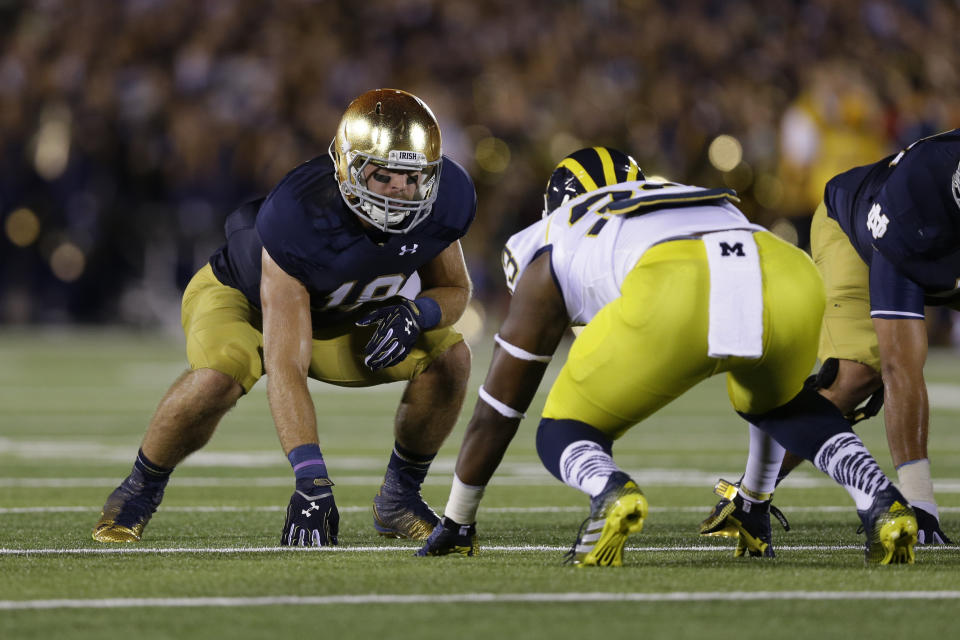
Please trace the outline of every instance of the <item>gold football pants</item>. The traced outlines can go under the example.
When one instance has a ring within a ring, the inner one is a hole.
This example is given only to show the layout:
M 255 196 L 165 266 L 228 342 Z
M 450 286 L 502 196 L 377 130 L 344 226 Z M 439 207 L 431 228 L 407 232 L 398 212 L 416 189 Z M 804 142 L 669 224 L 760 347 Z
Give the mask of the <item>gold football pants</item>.
M 192 369 L 211 368 L 232 377 L 248 392 L 264 373 L 262 322 L 260 311 L 253 307 L 240 291 L 220 283 L 208 263 L 193 276 L 184 293 L 181 318 L 186 338 L 188 360 Z M 363 349 L 375 327 L 357 327 L 351 321 L 314 329 L 312 357 L 309 372 L 311 378 L 341 386 L 370 386 L 390 382 L 413 379 L 446 350 L 462 340 L 462 336 L 450 327 L 425 331 L 407 357 L 397 365 L 374 372 L 363 364 Z
M 824 302 L 823 283 L 811 259 L 802 251 L 767 232 L 754 233 L 760 257 L 763 303 L 763 350 L 760 359 L 733 357 L 720 359 L 708 357 L 708 337 L 710 272 L 703 242 L 695 239 L 671 241 L 650 248 L 624 280 L 619 298 L 602 308 L 574 341 L 567 360 L 549 394 L 543 414 L 545 418 L 581 420 L 616 439 L 627 430 L 711 375 L 726 372 L 728 393 L 735 410 L 748 413 L 762 413 L 784 404 L 798 393 L 814 365 Z
M 828 216 L 825 205 L 821 203 L 814 215 L 811 225 L 811 253 L 823 279 L 826 293 L 826 306 L 824 314 L 818 355 L 821 361 L 831 358 L 847 359 L 867 365 L 880 372 L 880 362 L 878 342 L 870 314 L 869 279 L 869 268 L 856 251 L 847 236 L 836 221 Z

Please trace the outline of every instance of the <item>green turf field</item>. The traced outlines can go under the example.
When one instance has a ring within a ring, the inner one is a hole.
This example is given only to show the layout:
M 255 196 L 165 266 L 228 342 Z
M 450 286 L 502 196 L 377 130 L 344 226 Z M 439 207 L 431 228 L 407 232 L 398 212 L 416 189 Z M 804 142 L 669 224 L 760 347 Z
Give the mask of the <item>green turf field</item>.
M 710 491 L 717 477 L 738 478 L 745 458 L 746 429 L 727 404 L 722 378 L 707 382 L 626 435 L 615 448 L 616 459 L 643 487 L 652 509 L 643 532 L 628 543 L 624 568 L 579 570 L 561 563 L 587 510 L 587 498 L 549 477 L 538 461 L 533 443 L 541 394 L 489 489 L 478 518 L 483 553 L 477 558 L 414 558 L 415 544 L 376 537 L 369 508 L 392 446 L 391 421 L 401 386 L 356 391 L 314 386 L 323 447 L 342 517 L 338 549 L 294 550 L 276 547 L 293 477 L 274 435 L 262 383 L 227 416 L 210 445 L 178 468 L 142 543 L 119 548 L 97 545 L 89 536 L 105 496 L 128 472 L 152 409 L 185 362 L 180 339 L 123 332 L 5 332 L 0 338 L 0 638 L 310 638 L 803 638 L 950 638 L 960 606 L 960 546 L 919 549 L 915 566 L 865 567 L 854 507 L 846 493 L 806 464 L 776 493 L 793 529 L 785 533 L 774 523 L 775 560 L 733 559 L 731 540 L 697 537 L 696 527 L 716 500 Z M 927 370 L 932 405 L 931 458 L 945 531 L 960 539 L 960 354 L 933 352 Z M 460 423 L 434 465 L 423 494 L 439 511 L 446 498 L 457 447 L 476 398 L 472 394 Z M 879 418 L 858 429 L 886 471 L 893 473 Z M 474 390 L 484 376 L 491 346 L 475 344 Z

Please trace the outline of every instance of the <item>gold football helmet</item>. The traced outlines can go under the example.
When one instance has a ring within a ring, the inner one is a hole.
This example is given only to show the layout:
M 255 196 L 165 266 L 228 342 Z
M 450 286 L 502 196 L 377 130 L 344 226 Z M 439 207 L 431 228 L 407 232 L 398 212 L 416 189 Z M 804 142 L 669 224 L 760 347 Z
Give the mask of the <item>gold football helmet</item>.
M 406 233 L 427 217 L 437 197 L 441 165 L 441 134 L 436 118 L 425 103 L 412 94 L 397 89 L 377 89 L 366 92 L 352 101 L 344 113 L 328 151 L 335 165 L 341 193 L 348 207 L 358 216 L 380 230 L 390 233 Z M 419 171 L 418 185 L 412 201 L 377 194 L 367 188 L 364 170 L 368 164 L 399 171 Z

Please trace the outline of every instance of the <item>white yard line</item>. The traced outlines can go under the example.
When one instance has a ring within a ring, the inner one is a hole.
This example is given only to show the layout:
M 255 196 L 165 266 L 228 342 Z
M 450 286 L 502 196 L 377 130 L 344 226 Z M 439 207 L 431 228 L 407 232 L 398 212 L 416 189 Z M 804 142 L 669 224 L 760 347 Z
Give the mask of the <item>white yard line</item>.
M 58 477 L 42 478 L 0 477 L 0 488 L 70 489 L 77 488 L 114 488 L 122 481 L 122 476 L 108 477 Z M 641 486 L 674 487 L 678 488 L 705 487 L 709 490 L 719 475 L 711 472 L 674 470 L 667 474 L 659 470 L 629 471 L 631 475 Z M 292 485 L 291 475 L 259 477 L 174 477 L 171 482 L 178 487 L 260 487 L 288 487 Z M 495 476 L 490 486 L 561 486 L 558 480 L 543 472 L 535 474 L 507 474 Z M 836 486 L 833 481 L 824 477 L 804 476 L 790 477 L 788 489 L 793 490 L 816 489 Z M 380 485 L 384 476 L 380 473 L 376 475 L 345 475 L 336 477 L 335 482 L 339 485 L 349 486 Z M 951 494 L 960 493 L 960 478 L 934 478 L 934 491 L 939 494 Z M 442 473 L 427 479 L 425 485 L 449 487 L 450 476 Z
M 201 513 L 284 512 L 287 505 L 255 506 L 225 506 L 161 506 L 158 511 L 166 513 Z M 9 514 L 57 513 L 94 513 L 100 510 L 99 506 L 81 506 L 0 507 L 0 515 Z M 581 513 L 587 510 L 585 505 L 581 506 L 496 507 L 482 507 L 482 513 Z M 789 513 L 837 513 L 848 512 L 853 509 L 853 505 L 797 506 L 782 506 Z M 679 512 L 684 513 L 706 513 L 710 506 L 661 507 L 655 506 L 649 508 L 650 512 L 661 513 Z M 371 505 L 337 506 L 340 513 L 357 513 L 370 511 Z M 941 513 L 960 513 L 960 507 L 942 507 L 938 508 Z M 442 509 L 444 505 L 439 504 L 435 507 Z
M 943 590 L 939 591 L 728 591 L 623 593 L 609 592 L 508 593 L 500 594 L 486 592 L 454 594 L 373 594 L 322 596 L 207 597 L 171 598 L 52 599 L 48 600 L 0 600 L 0 610 L 98 609 L 135 608 L 164 608 L 294 606 L 387 604 L 432 604 L 549 603 L 615 602 L 748 602 L 762 600 L 795 601 L 908 600 L 960 600 L 960 591 Z
M 299 547 L 277 546 L 255 547 L 159 547 L 115 546 L 84 548 L 53 548 L 31 549 L 0 548 L 0 556 L 69 555 L 216 554 L 303 553 L 358 553 L 409 552 L 419 548 L 418 544 L 400 542 L 393 546 L 355 546 Z M 679 545 L 649 546 L 626 546 L 624 551 L 637 552 L 730 552 L 733 548 L 733 544 L 724 546 L 718 545 L 687 546 Z M 564 552 L 569 549 L 569 545 L 480 545 L 483 552 Z M 863 544 L 848 545 L 777 545 L 777 551 L 835 551 L 862 550 Z M 920 553 L 960 551 L 955 545 L 917 546 Z

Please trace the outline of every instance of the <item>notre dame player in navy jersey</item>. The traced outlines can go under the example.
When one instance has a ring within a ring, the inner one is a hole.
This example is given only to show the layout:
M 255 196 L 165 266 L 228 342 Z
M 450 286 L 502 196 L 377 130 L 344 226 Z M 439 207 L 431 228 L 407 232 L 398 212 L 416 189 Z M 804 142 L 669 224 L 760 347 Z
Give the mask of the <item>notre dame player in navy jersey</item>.
M 821 394 L 833 401 L 853 422 L 875 413 L 883 404 L 888 443 L 904 495 L 917 512 L 919 543 L 950 543 L 941 528 L 931 480 L 927 448 L 929 408 L 923 370 L 929 344 L 923 315 L 925 305 L 960 306 L 960 128 L 916 141 L 901 152 L 868 166 L 854 168 L 828 181 L 823 202 L 812 218 L 811 251 L 826 284 L 827 300 L 818 355 L 823 365 L 817 380 Z M 787 456 L 781 476 L 800 462 L 794 456 Z
M 337 543 L 339 519 L 330 477 L 319 446 L 317 415 L 307 387 L 307 377 L 342 386 L 366 386 L 408 380 L 395 418 L 395 444 L 372 509 L 375 529 L 384 536 L 425 539 L 439 519 L 422 498 L 419 490 L 431 462 L 460 413 L 470 366 L 470 351 L 452 325 L 466 309 L 471 287 L 459 241 L 475 218 L 476 198 L 472 182 L 462 167 L 442 155 L 439 127 L 430 109 L 416 97 L 400 90 L 382 89 L 364 93 L 347 107 L 326 157 L 318 157 L 295 168 L 263 199 L 245 204 L 226 218 L 226 243 L 190 281 L 183 298 L 182 317 L 190 369 L 173 384 L 151 420 L 131 473 L 108 498 L 92 535 L 100 542 L 137 542 L 160 501 L 173 467 L 208 441 L 222 416 L 266 373 L 268 399 L 280 443 L 294 470 L 295 482 L 281 536 L 281 544 L 318 546 Z

